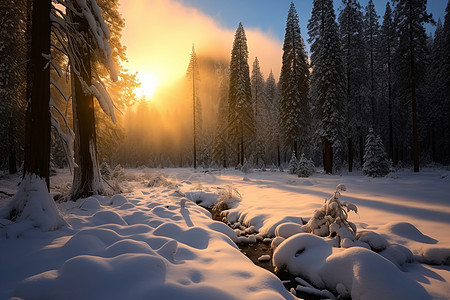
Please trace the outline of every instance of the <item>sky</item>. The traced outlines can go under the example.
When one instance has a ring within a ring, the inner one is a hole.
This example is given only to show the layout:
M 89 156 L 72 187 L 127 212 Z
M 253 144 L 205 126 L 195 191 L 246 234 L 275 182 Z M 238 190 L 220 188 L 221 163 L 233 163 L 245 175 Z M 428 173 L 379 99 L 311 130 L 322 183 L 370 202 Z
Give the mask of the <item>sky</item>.
M 263 73 L 266 78 L 272 69 L 276 79 L 278 79 L 281 66 L 282 48 L 286 19 L 291 0 L 170 0 L 120 0 L 120 11 L 125 19 L 122 41 L 127 48 L 127 56 L 129 61 L 124 65 L 132 72 L 138 72 L 138 77 L 142 83 L 142 87 L 138 91 L 138 95 L 151 98 L 155 90 L 169 86 L 185 74 L 189 61 L 193 43 L 199 55 L 206 55 L 218 59 L 230 59 L 235 30 L 241 21 L 244 25 L 248 42 L 250 68 L 256 56 L 260 62 Z M 312 11 L 312 0 L 294 0 L 299 17 L 302 37 L 307 41 L 308 37 L 306 27 Z M 447 0 L 428 0 L 428 11 L 433 14 L 435 20 L 444 17 Z M 374 0 L 375 6 L 379 16 L 383 16 L 387 0 Z M 335 0 L 335 9 L 339 9 L 342 4 L 341 0 Z M 434 32 L 435 27 L 431 25 L 426 28 L 429 33 Z M 362 6 L 367 5 L 368 0 L 359 0 Z

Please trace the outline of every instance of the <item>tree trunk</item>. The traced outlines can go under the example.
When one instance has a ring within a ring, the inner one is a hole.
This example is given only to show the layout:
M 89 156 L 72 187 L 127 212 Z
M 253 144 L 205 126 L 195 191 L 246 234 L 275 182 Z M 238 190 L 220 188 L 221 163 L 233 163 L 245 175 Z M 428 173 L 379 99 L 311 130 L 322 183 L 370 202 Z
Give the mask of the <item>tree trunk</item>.
M 32 20 L 31 59 L 31 69 L 32 87 L 30 95 L 31 99 L 28 104 L 26 126 L 25 156 L 24 167 L 24 176 L 27 174 L 33 174 L 45 180 L 49 190 L 50 150 L 50 109 L 49 105 L 50 95 L 50 68 L 48 59 L 44 58 L 43 54 L 50 55 L 50 26 L 51 0 L 33 0 Z
M 324 143 L 324 158 L 323 156 L 324 164 L 324 171 L 329 174 L 332 174 L 333 161 L 333 157 L 332 148 L 331 144 L 329 140 L 325 140 Z
M 80 198 L 84 198 L 94 194 L 103 194 L 103 187 L 99 170 L 97 158 L 97 151 L 93 95 L 84 92 L 82 83 L 76 74 L 73 65 L 71 71 L 73 118 L 73 124 L 75 136 L 74 149 L 76 167 L 74 169 L 74 175 L 72 187 L 70 194 L 70 200 L 75 201 Z M 80 56 L 79 58 L 83 65 L 77 67 L 82 79 L 87 85 L 91 85 L 91 74 L 90 51 L 85 45 L 74 42 L 76 49 Z M 75 15 L 71 14 L 73 22 L 78 25 L 79 32 L 87 32 L 88 26 L 86 20 Z
M 31 50 L 32 28 L 32 14 L 33 0 L 27 0 L 26 3 L 27 8 L 26 15 L 26 33 L 25 31 L 26 39 L 26 92 L 25 94 L 27 106 L 26 106 L 25 129 L 25 135 L 24 158 L 24 166 L 26 161 L 30 161 L 31 150 L 30 146 L 31 122 L 31 116 L 30 118 L 31 110 L 31 104 L 30 106 L 31 98 L 32 84 L 33 78 L 33 74 L 31 56 Z M 25 167 L 23 171 L 23 176 L 25 176 Z

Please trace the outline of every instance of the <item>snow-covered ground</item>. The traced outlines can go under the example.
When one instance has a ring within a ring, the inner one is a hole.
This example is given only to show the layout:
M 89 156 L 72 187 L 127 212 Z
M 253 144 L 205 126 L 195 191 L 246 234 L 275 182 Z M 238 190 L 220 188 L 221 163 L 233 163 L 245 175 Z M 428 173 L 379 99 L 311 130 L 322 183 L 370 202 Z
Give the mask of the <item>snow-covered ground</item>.
M 206 172 L 189 169 L 135 169 L 126 171 L 126 175 L 119 181 L 124 195 L 92 197 L 58 205 L 68 225 L 56 231 L 43 232 L 38 229 L 27 229 L 0 219 L 0 300 L 14 296 L 31 299 L 296 299 L 273 274 L 255 265 L 238 250 L 233 241 L 252 242 L 257 239 L 272 238 L 283 230 L 276 230 L 278 225 L 290 222 L 300 225 L 314 214 L 334 192 L 338 184 L 345 184 L 348 190 L 343 192 L 340 199 L 354 203 L 358 208 L 358 214 L 349 211 L 349 220 L 356 224 L 359 232 L 366 231 L 365 238 L 360 238 L 375 248 L 381 255 L 361 247 L 343 249 L 332 247 L 323 239 L 309 234 L 301 233 L 283 240 L 275 251 L 274 264 L 286 268 L 300 277 L 298 290 L 316 292 L 323 289 L 325 298 L 328 291 L 361 299 L 400 298 L 427 299 L 427 294 L 436 299 L 450 299 L 450 172 L 442 170 L 425 170 L 418 174 L 410 172 L 398 172 L 383 178 L 370 178 L 357 174 L 341 176 L 315 175 L 309 178 L 300 178 L 286 173 L 256 171 L 246 174 L 233 170 Z M 210 212 L 195 204 L 206 205 L 214 204 L 220 193 L 240 193 L 242 200 L 231 202 L 232 209 L 224 212 L 229 222 L 238 228 L 234 230 L 222 223 L 211 220 Z M 53 193 L 67 190 L 70 174 L 61 170 L 52 180 Z M 0 175 L 0 190 L 15 193 L 18 179 Z M 258 231 L 253 234 L 237 237 L 246 229 Z M 6 197 L 0 196 L 0 208 L 5 205 Z

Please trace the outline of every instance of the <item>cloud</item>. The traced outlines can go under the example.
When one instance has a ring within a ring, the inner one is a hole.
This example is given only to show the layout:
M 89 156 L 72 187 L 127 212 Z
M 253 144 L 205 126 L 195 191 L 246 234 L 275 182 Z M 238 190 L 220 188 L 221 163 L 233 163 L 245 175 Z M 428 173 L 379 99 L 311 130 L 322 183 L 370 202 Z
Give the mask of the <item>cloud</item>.
M 189 61 L 192 44 L 195 43 L 196 50 L 199 55 L 208 55 L 213 58 L 230 60 L 235 29 L 223 28 L 211 17 L 194 8 L 188 7 L 174 0 L 155 0 L 151 1 L 139 0 L 121 0 L 120 10 L 126 22 L 122 37 L 123 44 L 127 46 L 127 54 L 129 61 L 126 65 L 132 72 L 152 73 L 158 78 L 159 82 L 169 84 L 184 75 Z M 256 55 L 266 78 L 272 68 L 276 78 L 278 78 L 281 66 L 282 46 L 280 41 L 275 37 L 256 28 L 246 28 L 243 23 L 246 32 L 249 50 L 249 63 L 250 69 Z

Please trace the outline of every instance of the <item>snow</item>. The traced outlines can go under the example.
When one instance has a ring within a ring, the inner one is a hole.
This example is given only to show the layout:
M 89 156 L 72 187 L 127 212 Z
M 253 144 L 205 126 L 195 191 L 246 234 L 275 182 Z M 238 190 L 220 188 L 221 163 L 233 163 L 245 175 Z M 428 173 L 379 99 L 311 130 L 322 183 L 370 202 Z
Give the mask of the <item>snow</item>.
M 0 277 L 0 299 L 8 299 L 13 296 L 29 299 L 138 299 L 146 298 L 189 299 L 295 299 L 294 295 L 285 289 L 281 281 L 268 271 L 256 266 L 238 250 L 235 242 L 255 243 L 259 240 L 272 244 L 273 256 L 269 252 L 259 256 L 260 261 L 272 260 L 277 268 L 285 268 L 295 274 L 298 285 L 294 290 L 331 298 L 348 294 L 354 299 L 450 299 L 450 235 L 449 176 L 441 176 L 449 171 L 425 170 L 418 174 L 403 171 L 381 178 L 366 177 L 359 173 L 341 176 L 315 174 L 307 179 L 281 172 L 254 171 L 245 175 L 249 180 L 243 180 L 243 173 L 236 170 L 225 170 L 206 173 L 190 169 L 142 169 L 126 171 L 126 194 L 110 196 L 96 196 L 55 205 L 50 196 L 43 203 L 53 204 L 61 213 L 67 225 L 35 228 L 28 217 L 15 223 L 0 218 L 0 254 L 2 270 Z M 354 247 L 337 249 L 334 238 L 316 236 L 305 232 L 305 225 L 335 192 L 339 183 L 345 185 L 346 191 L 341 193 L 338 200 L 354 204 L 359 213 L 348 211 L 348 220 L 357 225 Z M 221 215 L 227 218 L 231 227 L 211 219 L 211 214 L 195 202 L 211 208 L 220 198 L 229 206 Z M 65 190 L 72 177 L 68 171 L 59 170 L 57 176 L 51 178 L 52 194 Z M 19 178 L 0 176 L 0 190 L 13 194 Z M 0 212 L 8 205 L 5 197 L 0 199 Z M 158 176 L 166 181 L 154 181 Z

